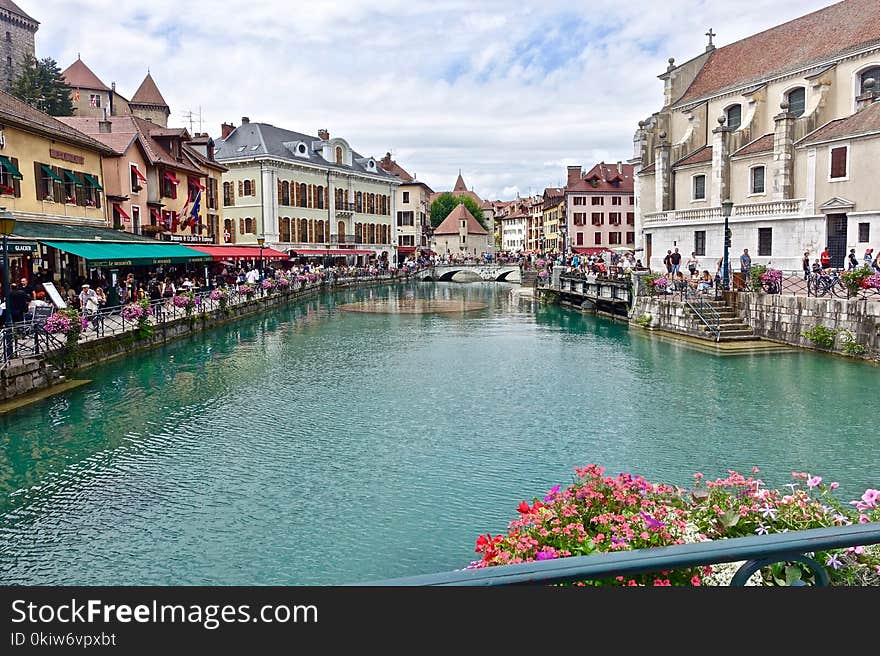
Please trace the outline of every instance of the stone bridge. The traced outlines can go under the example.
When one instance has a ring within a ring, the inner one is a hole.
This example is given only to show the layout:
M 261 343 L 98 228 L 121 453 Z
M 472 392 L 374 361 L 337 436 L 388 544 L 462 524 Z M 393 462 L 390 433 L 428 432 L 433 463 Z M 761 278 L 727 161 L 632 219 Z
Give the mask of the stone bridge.
M 425 281 L 446 281 L 467 282 L 486 281 L 509 282 L 521 282 L 519 264 L 443 264 L 429 267 L 422 270 L 416 274 L 419 279 Z

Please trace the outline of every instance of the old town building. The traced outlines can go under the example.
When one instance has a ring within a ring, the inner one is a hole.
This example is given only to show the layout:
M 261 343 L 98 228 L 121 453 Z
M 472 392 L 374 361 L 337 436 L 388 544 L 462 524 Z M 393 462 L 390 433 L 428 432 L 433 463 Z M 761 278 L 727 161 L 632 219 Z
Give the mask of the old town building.
M 665 84 L 663 108 L 638 125 L 633 162 L 637 168 L 638 232 L 652 266 L 657 267 L 664 253 L 674 247 L 707 259 L 713 265 L 721 257 L 724 243 L 722 201 L 730 199 L 733 204 L 729 221 L 731 254 L 737 256 L 747 247 L 754 262 L 788 270 L 799 270 L 804 251 L 814 258 L 827 246 L 834 265 L 842 266 L 845 253 L 855 247 L 860 256 L 866 248 L 880 246 L 880 192 L 876 183 L 880 153 L 880 109 L 875 102 L 880 78 L 880 4 L 874 0 L 847 0 L 717 49 L 713 42 L 714 32 L 709 30 L 706 51 L 680 65 L 671 60 L 661 77 Z
M 477 257 L 491 251 L 490 236 L 488 232 L 467 209 L 461 202 L 434 230 L 432 241 L 432 248 L 437 254 L 442 255 Z
M 584 174 L 580 166 L 569 166 L 567 172 L 567 184 L 565 188 L 565 222 L 567 239 L 565 247 L 577 253 L 589 254 L 628 247 L 635 248 L 635 205 L 633 165 L 620 162 L 611 165 L 601 161 Z
M 221 139 L 217 141 L 216 159 L 230 169 L 223 175 L 222 213 L 226 243 L 256 244 L 259 237 L 277 249 L 308 255 L 346 255 L 395 260 L 396 216 L 395 191 L 402 181 L 381 167 L 376 159 L 359 155 L 344 138 L 330 136 L 328 131 L 319 129 L 317 137 L 243 119 L 239 127 L 223 124 Z
M 0 0 L 0 32 L 3 36 L 3 78 L 3 90 L 8 91 L 16 78 L 21 72 L 21 68 L 27 56 L 35 57 L 35 35 L 39 27 L 39 22 L 28 15 L 13 0 Z
M 494 218 L 494 213 L 490 207 L 487 207 L 483 199 L 474 191 L 468 188 L 463 178 L 460 170 L 453 188 L 450 193 L 457 197 L 461 197 L 466 196 L 473 200 L 483 211 L 483 223 L 490 226 Z M 432 203 L 442 194 L 447 192 L 433 192 L 428 202 Z
M 542 241 L 539 249 L 550 251 L 561 250 L 562 246 L 560 236 L 560 226 L 565 224 L 565 189 L 558 187 L 545 188 L 542 198 Z
M 103 120 L 83 117 L 64 117 L 60 120 L 104 144 L 114 152 L 111 156 L 105 156 L 104 166 L 106 194 L 110 204 L 108 215 L 114 228 L 135 234 L 149 235 L 167 241 L 198 243 L 215 243 L 219 241 L 219 189 L 221 177 L 226 168 L 213 159 L 213 146 L 209 137 L 202 135 L 193 140 L 184 128 L 165 128 L 145 119 L 133 116 L 110 116 Z
M 430 235 L 430 198 L 434 192 L 427 184 L 416 179 L 391 158 L 390 152 L 379 162 L 382 169 L 392 174 L 401 181 L 395 192 L 397 253 L 400 261 L 413 254 L 419 249 L 428 249 L 428 242 Z

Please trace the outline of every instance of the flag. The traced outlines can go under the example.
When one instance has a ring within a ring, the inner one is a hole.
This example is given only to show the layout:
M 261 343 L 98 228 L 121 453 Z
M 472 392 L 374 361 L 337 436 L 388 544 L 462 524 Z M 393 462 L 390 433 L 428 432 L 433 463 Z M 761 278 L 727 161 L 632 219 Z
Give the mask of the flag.
M 194 229 L 200 222 L 200 218 L 199 211 L 200 213 L 201 190 L 199 190 L 193 202 L 192 208 L 190 210 L 191 223 Z
M 178 226 L 179 220 L 179 216 L 177 212 L 171 212 L 171 231 L 176 232 Z
M 98 107 L 99 98 L 101 98 L 97 95 L 93 94 L 90 97 L 90 106 L 94 108 Z
M 189 215 L 190 195 L 191 194 L 187 193 L 186 201 L 179 215 L 182 219 L 180 222 L 180 226 L 181 230 L 185 229 L 188 225 L 190 216 Z
M 74 102 L 78 102 L 80 98 L 80 93 L 78 89 L 76 91 L 75 89 L 73 96 L 73 100 Z

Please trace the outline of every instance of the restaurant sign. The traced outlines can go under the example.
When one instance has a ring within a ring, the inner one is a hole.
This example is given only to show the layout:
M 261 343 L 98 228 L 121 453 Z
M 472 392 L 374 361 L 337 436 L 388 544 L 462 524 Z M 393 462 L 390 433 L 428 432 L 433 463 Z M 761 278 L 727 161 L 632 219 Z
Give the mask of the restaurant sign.
M 50 157 L 81 165 L 85 163 L 84 157 L 55 149 L 50 149 L 49 151 Z
M 205 243 L 209 244 L 213 243 L 213 237 L 201 235 L 192 235 L 162 234 L 162 240 L 178 243 Z
M 32 242 L 17 242 L 9 241 L 7 243 L 8 253 L 13 255 L 18 254 L 29 254 L 38 253 L 38 247 L 36 243 Z

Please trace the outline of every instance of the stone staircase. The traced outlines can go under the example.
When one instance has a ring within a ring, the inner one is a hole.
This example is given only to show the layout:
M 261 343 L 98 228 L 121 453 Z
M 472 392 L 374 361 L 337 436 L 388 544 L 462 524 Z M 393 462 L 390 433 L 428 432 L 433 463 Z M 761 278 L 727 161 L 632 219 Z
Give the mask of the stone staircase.
M 724 301 L 706 301 L 706 304 L 713 308 L 718 314 L 720 318 L 719 323 L 720 335 L 719 342 L 753 341 L 757 339 L 752 328 L 741 319 L 734 310 Z M 693 316 L 694 321 L 701 327 L 708 340 L 715 341 L 713 333 L 703 322 L 697 312 L 688 305 L 688 310 Z M 707 317 L 711 323 L 715 317 Z

